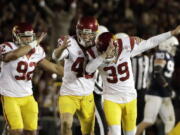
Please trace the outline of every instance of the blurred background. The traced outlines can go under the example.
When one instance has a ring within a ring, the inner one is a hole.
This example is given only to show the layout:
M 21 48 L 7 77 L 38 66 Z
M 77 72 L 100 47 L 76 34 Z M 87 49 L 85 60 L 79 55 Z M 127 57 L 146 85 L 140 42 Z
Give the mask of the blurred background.
M 0 0 L 0 42 L 8 41 L 12 41 L 12 35 L 11 31 L 13 26 L 17 23 L 22 22 L 27 22 L 32 23 L 37 33 L 37 34 L 44 31 L 48 33 L 47 38 L 41 43 L 47 55 L 47 58 L 52 61 L 51 56 L 52 52 L 56 46 L 58 37 L 62 35 L 74 35 L 76 31 L 75 26 L 78 18 L 84 15 L 92 15 L 97 17 L 100 25 L 105 25 L 112 33 L 124 32 L 131 36 L 135 35 L 145 39 L 154 35 L 165 32 L 174 28 L 180 23 L 180 0 L 107 0 L 13 0 L 9 1 L 5 0 Z M 61 84 L 61 78 L 44 71 L 38 68 L 35 73 L 33 81 L 34 85 L 34 94 L 39 104 L 39 135 L 57 135 L 59 128 L 59 120 L 56 105 L 58 89 Z M 176 91 L 176 96 L 173 100 L 176 114 L 176 121 L 180 121 L 180 100 L 180 51 L 176 56 L 176 61 L 175 70 L 173 78 L 173 86 Z M 1 109 L 0 126 L 0 133 L 2 132 L 4 121 L 2 117 L 2 111 Z M 75 118 L 73 129 L 77 134 L 79 125 Z M 154 135 L 155 131 L 148 134 L 150 135 Z M 178 38 L 180 42 L 180 36 Z

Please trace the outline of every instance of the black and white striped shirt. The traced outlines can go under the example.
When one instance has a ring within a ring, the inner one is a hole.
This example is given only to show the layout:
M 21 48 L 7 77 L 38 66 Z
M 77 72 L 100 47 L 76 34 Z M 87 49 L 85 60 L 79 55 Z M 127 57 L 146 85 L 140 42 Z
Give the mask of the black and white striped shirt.
M 103 87 L 102 89 L 103 85 L 102 78 L 101 77 L 98 70 L 97 70 L 95 74 L 96 77 L 95 84 L 94 92 L 99 95 L 101 95 L 103 91 Z
M 131 59 L 132 63 L 132 69 L 135 82 L 135 87 L 137 90 L 141 90 L 146 89 L 149 87 L 151 79 L 151 75 L 153 68 L 152 66 L 153 62 L 153 57 L 151 56 L 143 55 L 139 55 L 135 57 L 134 57 Z

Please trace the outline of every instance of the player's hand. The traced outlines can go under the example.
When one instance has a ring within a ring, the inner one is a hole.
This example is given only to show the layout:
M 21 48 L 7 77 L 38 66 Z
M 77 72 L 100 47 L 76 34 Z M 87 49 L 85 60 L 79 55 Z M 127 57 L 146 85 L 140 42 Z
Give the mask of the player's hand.
M 174 37 L 175 36 L 180 34 L 180 25 L 178 25 L 175 29 L 171 31 L 171 33 Z
M 111 39 L 110 43 L 107 49 L 102 55 L 103 58 L 107 59 L 113 57 L 115 53 L 115 47 L 113 43 L 114 41 L 115 40 Z
M 58 48 L 62 49 L 63 50 L 70 46 L 70 43 L 69 36 L 65 36 L 63 41 L 61 45 L 60 44 Z
M 46 39 L 44 38 L 48 35 L 47 34 L 46 32 L 42 32 L 40 36 L 40 37 L 37 38 L 37 45 L 44 39 Z
M 55 49 L 54 54 L 56 58 L 59 58 L 64 50 L 68 47 L 70 46 L 70 41 L 69 36 L 62 36 L 64 37 L 60 37 L 58 40 L 58 47 Z

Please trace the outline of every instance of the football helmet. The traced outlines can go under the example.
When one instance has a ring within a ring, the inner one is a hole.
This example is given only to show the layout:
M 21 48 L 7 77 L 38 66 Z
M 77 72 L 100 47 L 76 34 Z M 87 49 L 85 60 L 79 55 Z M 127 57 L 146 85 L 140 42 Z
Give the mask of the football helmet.
M 76 32 L 78 40 L 78 41 L 80 44 L 81 45 L 86 48 L 94 45 L 96 36 L 97 34 L 99 24 L 98 23 L 97 19 L 94 17 L 89 16 L 87 17 L 83 17 L 78 20 L 78 22 L 76 26 Z
M 100 34 L 97 39 L 96 43 L 96 47 L 98 51 L 98 52 L 102 53 L 106 51 L 108 47 L 111 40 L 112 38 L 113 40 L 114 34 L 110 32 L 103 32 L 105 33 Z
M 14 26 L 12 30 L 13 39 L 15 43 L 20 45 L 25 44 L 31 43 L 31 42 L 35 40 L 35 35 L 33 27 L 29 24 L 27 23 L 19 23 L 19 24 Z
M 105 32 L 109 32 L 109 31 L 105 26 L 101 25 L 100 26 L 99 24 L 98 29 L 95 41 L 95 43 L 99 35 Z
M 107 59 L 110 59 L 107 61 L 111 61 L 117 58 L 120 54 L 122 50 L 122 46 L 121 46 L 122 44 L 120 40 L 116 38 L 114 34 L 110 32 L 105 32 L 101 34 L 100 34 L 97 39 L 96 43 L 96 47 L 99 53 L 101 54 L 106 51 L 108 47 L 110 44 L 111 39 L 113 39 L 113 45 L 115 46 L 114 55 L 109 57 L 109 55 Z
M 161 43 L 160 42 L 159 49 L 159 50 L 166 51 L 172 55 L 173 56 L 177 55 L 176 54 L 176 51 L 179 44 L 178 39 L 174 36 L 170 38 Z

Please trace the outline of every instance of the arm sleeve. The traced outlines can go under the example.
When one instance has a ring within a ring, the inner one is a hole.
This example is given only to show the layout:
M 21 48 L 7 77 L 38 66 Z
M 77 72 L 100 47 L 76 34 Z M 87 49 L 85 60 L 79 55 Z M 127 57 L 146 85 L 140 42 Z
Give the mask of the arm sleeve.
M 69 53 L 67 49 L 65 49 L 62 53 L 60 57 L 58 58 L 56 58 L 55 53 L 55 51 L 53 51 L 52 58 L 55 60 L 59 61 L 64 59 L 68 57 Z
M 7 42 L 7 43 L 0 44 L 0 54 L 2 55 L 14 50 L 10 43 Z
M 153 48 L 155 47 L 165 40 L 166 40 L 172 36 L 170 31 L 156 36 L 154 36 L 152 37 L 147 40 L 144 40 L 138 44 L 135 44 L 135 46 L 131 53 L 131 57 L 133 57 L 143 52 Z
M 38 60 L 39 62 L 43 60 L 46 56 L 46 54 L 44 50 L 41 46 L 38 47 L 39 51 L 39 55 L 38 59 L 40 60 Z
M 86 71 L 87 73 L 91 73 L 95 72 L 98 67 L 103 63 L 104 60 L 105 59 L 100 56 L 97 57 L 89 62 L 86 67 Z

